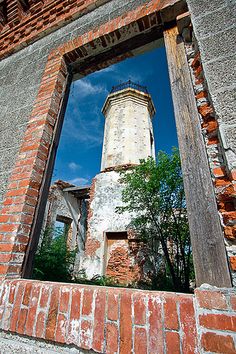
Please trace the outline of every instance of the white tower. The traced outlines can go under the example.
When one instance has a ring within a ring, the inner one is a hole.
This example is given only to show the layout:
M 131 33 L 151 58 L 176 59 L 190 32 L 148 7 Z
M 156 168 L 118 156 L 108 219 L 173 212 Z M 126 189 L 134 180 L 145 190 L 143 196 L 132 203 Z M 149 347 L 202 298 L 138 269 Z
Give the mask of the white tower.
M 131 244 L 134 244 L 139 247 L 128 228 L 131 221 L 131 215 L 128 211 L 122 214 L 117 213 L 117 207 L 122 206 L 122 191 L 124 187 L 120 181 L 120 172 L 115 168 L 119 166 L 128 167 L 139 164 L 140 159 L 145 159 L 150 156 L 155 157 L 154 142 L 153 136 L 152 119 L 155 113 L 155 109 L 151 97 L 148 93 L 146 88 L 129 81 L 121 85 L 114 87 L 106 100 L 102 111 L 106 119 L 105 125 L 103 151 L 101 168 L 102 172 L 96 175 L 92 184 L 90 196 L 90 209 L 88 215 L 88 229 L 85 247 L 85 252 L 80 264 L 81 269 L 84 269 L 88 278 L 91 278 L 97 274 L 113 277 L 123 284 L 129 284 L 141 279 L 143 272 L 143 262 L 139 263 Z
M 110 168 L 126 165 L 134 165 L 139 164 L 139 159 L 145 159 L 149 156 L 155 157 L 154 139 L 153 136 L 152 119 L 155 113 L 155 108 L 151 97 L 148 93 L 146 87 L 128 81 L 125 83 L 112 88 L 111 92 L 108 96 L 103 107 L 102 112 L 106 118 L 105 126 L 101 170 L 103 171 Z

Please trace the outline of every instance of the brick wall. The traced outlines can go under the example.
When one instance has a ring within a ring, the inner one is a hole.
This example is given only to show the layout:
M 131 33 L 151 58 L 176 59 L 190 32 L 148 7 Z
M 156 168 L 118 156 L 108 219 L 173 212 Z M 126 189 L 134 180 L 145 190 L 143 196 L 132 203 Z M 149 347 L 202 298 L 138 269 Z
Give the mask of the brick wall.
M 196 314 L 198 325 L 198 333 L 199 347 L 205 352 L 234 354 L 236 350 L 236 291 L 215 288 L 203 289 L 199 289 L 195 290 L 195 296 L 196 300 L 195 304 Z
M 44 282 L 25 280 L 6 280 L 1 283 L 0 292 L 0 328 L 4 331 L 55 342 L 101 353 L 122 353 L 127 354 L 133 352 L 137 354 L 154 353 L 184 353 L 188 354 L 209 351 L 215 353 L 235 353 L 236 309 L 236 293 L 229 289 L 203 288 L 197 289 L 194 295 L 159 292 L 154 292 L 117 288 L 109 288 Z

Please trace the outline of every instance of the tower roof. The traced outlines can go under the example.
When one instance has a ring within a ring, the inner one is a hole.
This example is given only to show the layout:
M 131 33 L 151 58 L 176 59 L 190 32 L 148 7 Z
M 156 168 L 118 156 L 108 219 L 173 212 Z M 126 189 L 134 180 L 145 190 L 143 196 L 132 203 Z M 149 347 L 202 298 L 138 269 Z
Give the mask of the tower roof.
M 106 113 L 108 108 L 111 103 L 117 102 L 117 100 L 123 99 L 127 97 L 132 97 L 147 103 L 148 110 L 151 117 L 153 117 L 156 111 L 155 112 L 155 107 L 150 94 L 149 93 L 146 86 L 143 86 L 135 83 L 130 80 L 128 80 L 128 81 L 112 87 L 111 91 L 107 97 L 102 109 L 102 113 L 106 116 Z
M 110 93 L 113 93 L 118 91 L 123 90 L 127 88 L 132 88 L 139 91 L 143 92 L 147 94 L 149 94 L 149 93 L 146 86 L 143 86 L 134 82 L 130 80 L 128 80 L 128 81 L 115 86 L 112 86 Z

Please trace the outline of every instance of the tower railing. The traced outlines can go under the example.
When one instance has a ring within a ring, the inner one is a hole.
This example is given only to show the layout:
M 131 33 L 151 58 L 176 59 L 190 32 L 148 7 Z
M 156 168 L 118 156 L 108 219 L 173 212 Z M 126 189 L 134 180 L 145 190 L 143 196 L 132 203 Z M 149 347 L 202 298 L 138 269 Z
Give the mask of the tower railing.
M 115 86 L 112 86 L 110 93 L 112 93 L 128 88 L 132 88 L 138 90 L 147 94 L 149 94 L 149 93 L 146 86 L 143 86 L 139 84 L 132 82 L 134 81 L 129 80 L 128 81 Z

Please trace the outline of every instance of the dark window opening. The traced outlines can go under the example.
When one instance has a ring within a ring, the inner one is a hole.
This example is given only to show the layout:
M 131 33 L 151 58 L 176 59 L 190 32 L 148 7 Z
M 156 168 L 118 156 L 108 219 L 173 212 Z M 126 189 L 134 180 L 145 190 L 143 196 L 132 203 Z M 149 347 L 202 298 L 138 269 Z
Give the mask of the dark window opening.
M 1 2 L 0 0 L 0 23 L 3 27 L 7 22 L 7 9 L 6 0 L 2 0 Z
M 20 3 L 22 7 L 23 11 L 26 11 L 24 12 L 28 11 L 28 10 L 30 6 L 29 5 L 29 1 L 27 0 L 19 0 Z

